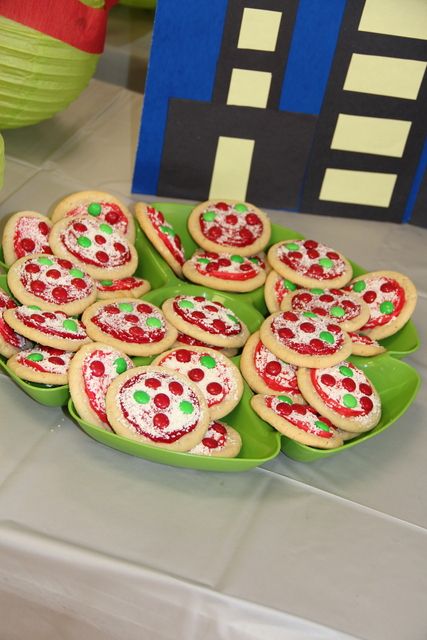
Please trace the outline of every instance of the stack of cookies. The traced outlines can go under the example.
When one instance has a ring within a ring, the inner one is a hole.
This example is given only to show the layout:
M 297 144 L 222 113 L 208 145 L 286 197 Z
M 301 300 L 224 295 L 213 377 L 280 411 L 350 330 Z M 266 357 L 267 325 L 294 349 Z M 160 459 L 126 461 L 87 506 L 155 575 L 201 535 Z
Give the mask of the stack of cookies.
M 8 268 L 7 285 L 16 300 L 0 289 L 0 354 L 8 358 L 8 366 L 22 379 L 47 385 L 68 384 L 77 413 L 87 422 L 144 443 L 192 454 L 234 457 L 242 447 L 241 435 L 226 423 L 226 416 L 241 402 L 244 378 L 256 394 L 251 401 L 252 409 L 281 433 L 304 444 L 320 448 L 339 447 L 346 440 L 375 427 L 382 415 L 379 395 L 362 370 L 347 359 L 351 354 L 374 355 L 384 350 L 378 341 L 396 332 L 410 317 L 416 304 L 416 288 L 406 276 L 384 270 L 353 278 L 351 263 L 340 253 L 315 240 L 290 239 L 270 246 L 271 226 L 267 215 L 252 204 L 233 201 L 207 201 L 195 207 L 188 220 L 188 230 L 198 249 L 187 259 L 181 239 L 160 211 L 142 202 L 135 205 L 135 218 L 117 198 L 103 192 L 89 191 L 72 194 L 54 207 L 51 219 L 32 210 L 14 214 L 6 224 L 3 237 L 4 258 Z M 160 308 L 141 297 L 152 288 L 148 281 L 134 276 L 139 257 L 133 243 L 138 223 L 150 242 L 181 279 L 230 293 L 248 292 L 262 287 L 269 314 L 254 335 L 232 309 L 203 295 L 186 295 L 184 283 L 176 296 L 166 299 Z M 135 366 L 134 357 L 150 357 L 148 366 Z M 240 368 L 228 358 L 241 352 Z

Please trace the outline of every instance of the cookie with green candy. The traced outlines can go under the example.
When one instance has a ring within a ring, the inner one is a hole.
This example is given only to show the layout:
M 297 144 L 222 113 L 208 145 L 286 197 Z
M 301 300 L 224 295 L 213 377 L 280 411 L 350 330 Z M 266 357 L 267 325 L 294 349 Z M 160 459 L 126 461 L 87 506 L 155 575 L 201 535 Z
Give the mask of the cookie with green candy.
M 54 254 L 59 257 L 72 260 L 93 277 L 97 279 L 117 279 L 132 276 L 138 264 L 138 255 L 134 246 L 128 239 L 111 225 L 92 216 L 78 216 L 66 217 L 54 224 L 49 236 L 49 244 Z
M 131 296 L 135 298 L 139 298 L 151 289 L 151 284 L 145 279 L 133 276 L 114 280 L 110 279 L 96 280 L 97 294 L 97 299 L 116 299 L 122 297 L 127 297 Z
M 244 292 L 251 291 L 263 285 L 266 278 L 266 271 L 258 257 L 245 257 L 235 254 L 221 253 L 199 250 L 183 265 L 183 275 L 192 282 L 222 291 Z
M 210 413 L 211 419 L 219 419 L 231 412 L 238 405 L 243 393 L 243 382 L 241 374 L 237 366 L 224 355 L 211 349 L 199 347 L 178 347 L 167 351 L 159 356 L 153 361 L 154 365 L 164 367 L 182 373 L 199 386 L 207 402 Z
M 303 287 L 310 288 L 341 288 L 349 282 L 352 276 L 352 268 L 350 263 L 342 254 L 318 241 L 312 240 L 291 239 L 278 242 L 270 247 L 268 254 L 268 259 L 273 269 L 283 277 Z
M 339 430 L 335 428 L 327 417 L 319 413 L 309 405 L 295 403 L 291 397 L 283 394 L 275 396 L 258 394 L 251 398 L 251 406 L 256 413 L 283 435 L 302 444 L 321 449 L 330 449 L 342 446 L 343 439 Z
M 94 342 L 82 347 L 76 354 L 70 364 L 69 373 L 69 382 L 70 394 L 75 407 L 81 418 L 89 423 L 107 430 L 111 430 L 106 413 L 106 395 L 108 387 L 117 376 L 134 367 L 132 360 L 123 352 L 104 343 Z
M 135 228 L 134 219 L 128 208 L 117 198 L 109 193 L 92 190 L 88 190 L 71 194 L 57 203 L 51 214 L 52 223 L 55 223 L 65 217 L 73 217 L 79 215 L 85 215 L 94 218 L 111 226 L 116 230 L 126 236 L 130 243 L 134 243 L 135 239 Z
M 69 351 L 76 351 L 85 344 L 90 341 L 83 324 L 78 319 L 69 317 L 62 311 L 49 311 L 43 310 L 34 305 L 29 306 L 23 305 L 12 309 L 6 310 L 3 314 L 4 321 L 14 330 L 29 340 L 41 345 Z
M 366 323 L 360 328 L 360 332 L 375 340 L 382 339 L 395 334 L 409 320 L 413 313 L 417 302 L 417 292 L 414 284 L 406 275 L 393 271 L 384 270 L 366 273 L 353 279 L 346 289 L 360 297 L 369 307 L 370 316 Z
M 186 259 L 185 252 L 180 236 L 176 232 L 173 227 L 165 218 L 162 212 L 143 202 L 138 202 L 135 206 L 135 216 L 146 236 L 161 256 L 169 265 L 178 276 L 182 277 L 182 268 Z
M 83 310 L 94 302 L 96 298 L 96 287 L 95 282 L 89 274 L 72 261 L 52 255 L 39 254 L 22 257 L 11 266 L 7 275 L 8 286 L 15 298 L 25 305 L 35 305 L 46 311 L 54 311 L 59 309 L 68 315 L 79 315 Z
M 339 325 L 346 331 L 355 331 L 364 325 L 369 318 L 369 308 L 363 300 L 350 292 L 344 291 L 341 289 L 327 289 L 317 288 L 307 289 L 303 288 L 293 292 L 284 298 L 281 304 L 282 311 L 289 310 L 297 312 L 307 311 L 311 311 L 321 316 L 329 318 L 331 322 L 335 322 Z
M 244 256 L 251 256 L 263 250 L 269 242 L 271 231 L 271 226 L 268 216 L 256 206 L 247 202 L 232 200 L 210 200 L 201 203 L 194 208 L 188 219 L 188 229 L 195 242 L 205 250 L 220 253 L 224 252 Z
M 298 285 L 286 278 L 284 278 L 272 269 L 267 276 L 264 287 L 264 297 L 267 308 L 270 313 L 274 313 L 280 310 L 283 300 L 293 292 L 300 288 Z
M 381 399 L 373 384 L 367 377 L 363 371 L 350 362 L 346 360 L 336 365 L 320 369 L 298 368 L 297 375 L 299 387 L 306 401 L 320 413 L 331 421 L 334 426 L 351 433 L 361 433 L 369 430 L 377 425 L 381 417 Z
M 68 383 L 68 371 L 70 363 L 75 354 L 75 352 L 58 349 L 52 347 L 40 345 L 35 345 L 32 347 L 21 351 L 10 358 L 7 362 L 8 367 L 15 375 L 24 380 L 40 384 L 53 385 L 64 385 Z
M 89 337 L 96 342 L 103 342 L 124 352 L 129 355 L 140 356 L 149 356 L 159 354 L 172 346 L 177 337 L 177 331 L 168 321 L 160 309 L 150 303 L 132 298 L 120 298 L 116 300 L 102 300 L 90 306 L 83 314 L 82 319 Z
M 352 350 L 352 343 L 347 333 L 343 331 L 341 327 L 327 318 L 310 311 L 299 313 L 291 311 L 283 311 L 271 315 L 263 323 L 260 328 L 260 338 L 262 342 L 274 355 L 288 363 L 298 366 L 318 368 L 330 366 L 336 364 L 350 355 Z
M 107 418 L 113 430 L 118 434 L 145 444 L 180 452 L 187 452 L 201 442 L 207 431 L 210 421 L 209 410 L 200 388 L 187 377 L 175 371 L 155 366 L 134 368 L 119 375 L 109 386 L 106 397 Z

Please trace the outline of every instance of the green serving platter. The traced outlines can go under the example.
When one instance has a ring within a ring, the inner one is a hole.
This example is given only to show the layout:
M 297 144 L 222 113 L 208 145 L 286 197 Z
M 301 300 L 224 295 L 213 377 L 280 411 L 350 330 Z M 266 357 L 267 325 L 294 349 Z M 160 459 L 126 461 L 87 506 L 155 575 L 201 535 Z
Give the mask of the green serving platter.
M 137 274 L 150 281 L 153 289 L 164 286 L 179 287 L 183 283 L 156 250 L 138 227 L 137 232 L 136 245 L 140 258 Z M 190 257 L 198 247 L 188 232 L 187 221 L 194 205 L 158 202 L 151 204 L 162 212 L 167 220 L 173 225 L 175 230 L 180 236 L 187 256 Z M 416 351 L 420 344 L 417 331 L 412 321 L 408 321 L 396 334 L 380 341 L 390 355 L 400 358 Z M 253 306 L 264 315 L 268 314 L 264 299 L 263 286 L 252 292 L 244 293 L 227 293 L 230 299 L 247 303 Z M 303 234 L 291 229 L 273 223 L 270 245 L 280 241 L 295 238 L 303 238 Z M 366 273 L 366 269 L 350 260 L 355 276 Z M 214 291 L 221 295 L 225 294 L 214 289 L 203 287 L 205 291 Z
M 3 270 L 6 274 L 8 270 L 8 267 L 4 261 L 4 256 L 2 248 L 0 244 L 0 270 Z
M 359 444 L 377 436 L 399 419 L 408 408 L 415 398 L 421 383 L 421 378 L 417 371 L 409 365 L 384 353 L 372 358 L 367 358 L 352 356 L 348 359 L 364 371 L 377 390 L 381 398 L 382 408 L 382 416 L 378 425 L 370 431 L 362 434 L 353 439 L 348 441 L 342 446 L 335 449 L 326 450 L 314 448 L 306 445 L 300 444 L 282 435 L 281 451 L 289 457 L 297 461 L 308 462 L 333 456 L 350 449 Z
M 229 458 L 213 457 L 170 451 L 166 449 L 142 443 L 113 433 L 93 425 L 81 419 L 77 412 L 71 399 L 69 400 L 68 407 L 70 415 L 87 434 L 99 442 L 128 454 L 156 462 L 173 466 L 209 471 L 232 472 L 244 471 L 262 464 L 276 457 L 280 451 L 280 434 L 264 421 L 260 420 L 250 407 L 250 399 L 253 394 L 245 382 L 244 393 L 238 406 L 229 414 L 221 420 L 233 427 L 239 432 L 242 438 L 242 448 L 237 458 Z M 238 365 L 239 357 L 232 360 Z

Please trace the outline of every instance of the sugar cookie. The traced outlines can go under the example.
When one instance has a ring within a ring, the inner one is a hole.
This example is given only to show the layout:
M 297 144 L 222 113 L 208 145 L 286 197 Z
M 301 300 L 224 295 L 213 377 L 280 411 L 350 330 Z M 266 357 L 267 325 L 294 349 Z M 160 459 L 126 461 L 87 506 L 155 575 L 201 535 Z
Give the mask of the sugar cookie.
M 135 368 L 121 374 L 112 382 L 107 391 L 106 404 L 108 421 L 116 433 L 143 443 L 176 451 L 186 452 L 202 441 L 210 422 L 208 407 L 199 388 L 185 376 L 177 372 L 153 366 Z
M 152 364 L 177 371 L 186 376 L 199 386 L 207 402 L 211 418 L 218 419 L 223 417 L 232 411 L 241 399 L 243 392 L 243 381 L 239 370 L 234 363 L 225 356 L 210 349 L 198 347 L 182 347 L 172 349 L 162 354 L 155 359 Z
M 146 293 L 151 290 L 151 285 L 147 280 L 133 276 L 128 277 L 115 280 L 104 279 L 96 282 L 97 292 L 97 299 L 116 299 L 122 297 L 127 297 L 131 296 L 135 298 L 139 298 Z
M 268 250 L 268 259 L 273 269 L 282 276 L 303 287 L 312 288 L 316 287 L 335 288 L 340 288 L 349 282 L 352 276 L 352 268 L 349 262 L 343 255 L 315 240 L 302 240 L 297 239 L 281 241 L 275 244 Z
M 228 357 L 233 357 L 238 353 L 238 349 L 234 348 L 228 348 L 216 346 L 204 341 L 199 340 L 179 331 L 176 342 L 172 347 L 187 346 L 194 346 L 205 347 L 213 349 L 220 352 Z
M 267 308 L 271 314 L 280 310 L 283 298 L 299 288 L 296 284 L 281 276 L 276 271 L 271 270 L 268 275 L 264 287 L 264 297 Z
M 190 215 L 188 221 L 188 228 L 191 235 L 199 246 L 208 251 L 219 252 L 228 252 L 245 256 L 251 256 L 263 250 L 269 242 L 271 230 L 270 222 L 266 214 L 252 204 L 231 200 L 224 201 L 205 201 L 196 206 Z
M 352 354 L 366 357 L 373 356 L 377 355 L 386 351 L 386 349 L 375 340 L 365 335 L 355 332 L 347 332 L 352 342 Z
M 4 312 L 11 309 L 15 309 L 17 306 L 15 302 L 4 290 L 0 288 L 0 355 L 8 358 L 22 350 L 27 348 L 31 345 L 25 338 L 16 332 L 7 324 L 3 318 Z
M 46 346 L 39 345 L 35 345 L 25 350 L 21 351 L 10 358 L 7 363 L 8 367 L 20 378 L 27 381 L 48 385 L 64 385 L 68 383 L 68 371 L 70 362 L 74 355 L 74 352 L 61 350 Z
M 51 254 L 52 252 L 48 242 L 48 238 L 52 224 L 48 218 L 40 213 L 32 211 L 20 211 L 11 216 L 4 227 L 2 243 L 4 258 L 4 262 L 9 266 L 19 259 L 25 256 L 40 253 Z
M 51 255 L 37 254 L 36 255 L 23 257 L 17 261 L 10 267 L 7 277 L 8 285 L 12 293 L 22 304 L 39 306 L 44 310 L 55 310 L 59 308 L 68 315 L 77 315 L 96 300 L 96 288 L 95 281 L 84 271 L 71 261 Z
M 309 404 L 331 421 L 332 425 L 353 433 L 365 432 L 377 425 L 381 417 L 381 400 L 371 381 L 367 377 L 364 372 L 349 361 L 344 361 L 340 364 L 322 369 L 310 369 L 300 368 L 297 373 L 298 381 L 301 392 Z
M 182 275 L 182 267 L 185 261 L 185 251 L 180 237 L 175 231 L 172 225 L 167 221 L 162 213 L 153 207 L 143 202 L 140 202 L 135 204 L 135 215 L 143 231 L 153 245 L 162 257 L 180 278 Z
M 329 420 L 310 406 L 294 403 L 290 397 L 285 395 L 274 396 L 270 395 L 254 395 L 251 400 L 251 406 L 258 415 L 282 434 L 302 444 L 323 449 L 337 448 L 343 444 L 343 440 L 339 430 L 335 428 Z
M 213 420 L 209 425 L 207 432 L 200 443 L 187 452 L 191 454 L 213 457 L 220 457 L 233 458 L 238 456 L 242 446 L 242 440 L 240 435 L 235 429 L 223 422 Z
M 263 285 L 266 278 L 266 272 L 258 258 L 244 257 L 237 254 L 229 254 L 198 250 L 183 266 L 183 274 L 190 281 L 222 291 L 244 292 L 253 290 Z
M 69 382 L 70 394 L 77 411 L 83 420 L 107 430 L 111 430 L 108 421 L 106 411 L 106 395 L 108 387 L 115 378 L 122 373 L 134 367 L 132 360 L 123 352 L 103 343 L 98 342 L 84 345 L 76 354 L 70 363 L 69 374 Z

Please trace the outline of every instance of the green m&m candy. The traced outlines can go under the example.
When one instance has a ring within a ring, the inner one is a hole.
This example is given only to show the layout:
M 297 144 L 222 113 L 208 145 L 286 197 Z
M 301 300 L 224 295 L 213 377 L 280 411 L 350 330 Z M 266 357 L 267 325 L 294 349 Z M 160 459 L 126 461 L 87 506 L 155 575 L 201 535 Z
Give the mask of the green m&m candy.
M 243 213 L 247 211 L 248 209 L 248 208 L 245 204 L 241 203 L 239 203 L 234 205 L 234 210 L 240 213 Z
M 336 306 L 335 306 L 330 309 L 330 315 L 332 315 L 334 317 L 340 318 L 344 316 L 345 315 L 345 311 L 342 307 Z
M 354 408 L 356 407 L 358 403 L 356 397 L 351 394 L 347 393 L 349 394 L 344 394 L 343 399 L 343 403 L 345 407 L 350 408 Z
M 69 331 L 73 332 L 77 332 L 78 330 L 78 325 L 76 321 L 69 318 L 63 321 L 63 328 Z
M 150 328 L 160 328 L 162 325 L 162 323 L 160 319 L 155 317 L 148 317 L 146 321 L 146 325 Z
M 101 214 L 102 208 L 100 204 L 95 202 L 88 204 L 87 210 L 89 214 L 95 217 L 99 216 Z
M 385 301 L 380 304 L 379 308 L 381 312 L 382 313 L 387 315 L 393 313 L 394 309 L 394 304 L 390 301 Z
M 192 403 L 184 400 L 180 402 L 179 407 L 180 411 L 185 414 L 192 414 L 194 410 L 194 407 Z
M 193 302 L 189 300 L 184 299 L 178 301 L 178 306 L 183 309 L 192 309 L 194 308 L 194 304 Z
M 113 232 L 113 228 L 109 225 L 105 223 L 101 223 L 99 229 L 104 233 L 108 235 L 111 235 Z
M 150 397 L 148 393 L 142 390 L 138 390 L 134 392 L 133 397 L 135 401 L 139 404 L 146 404 L 150 401 Z
M 121 312 L 132 312 L 133 310 L 133 305 L 130 303 L 119 303 L 118 306 Z
M 118 374 L 120 374 L 127 370 L 127 364 L 125 359 L 121 357 L 120 357 L 115 360 L 113 364 L 115 365 L 117 375 Z
M 325 258 L 320 258 L 319 261 L 318 261 L 321 266 L 325 268 L 330 268 L 333 266 L 333 262 L 331 259 L 324 257 Z
M 92 244 L 91 240 L 87 237 L 85 236 L 81 236 L 77 238 L 77 244 L 82 247 L 85 248 L 89 248 Z
M 215 368 L 216 364 L 216 362 L 214 358 L 208 355 L 205 355 L 200 358 L 200 363 L 206 368 L 210 369 Z
M 53 260 L 49 258 L 42 256 L 40 257 L 39 257 L 37 261 L 39 264 L 49 266 L 53 264 Z
M 291 243 L 287 243 L 284 245 L 286 249 L 290 250 L 291 251 L 299 250 L 299 248 L 300 248 L 298 244 L 290 242 Z
M 360 280 L 356 282 L 355 282 L 352 287 L 353 291 L 357 292 L 358 293 L 362 292 L 366 287 L 366 282 L 365 284 L 364 280 Z
M 319 335 L 320 339 L 330 344 L 334 344 L 335 343 L 335 339 L 331 332 L 326 331 L 322 331 Z
M 33 353 L 26 356 L 26 359 L 31 361 L 38 362 L 43 360 L 44 358 L 44 356 L 42 354 L 38 353 Z
M 324 423 L 323 421 L 317 420 L 315 422 L 315 426 L 320 430 L 327 432 L 331 431 L 330 430 L 329 426 Z
M 204 213 L 203 212 L 202 218 L 203 216 L 203 220 L 207 222 L 211 222 L 215 220 L 217 214 L 214 212 L 209 211 Z

